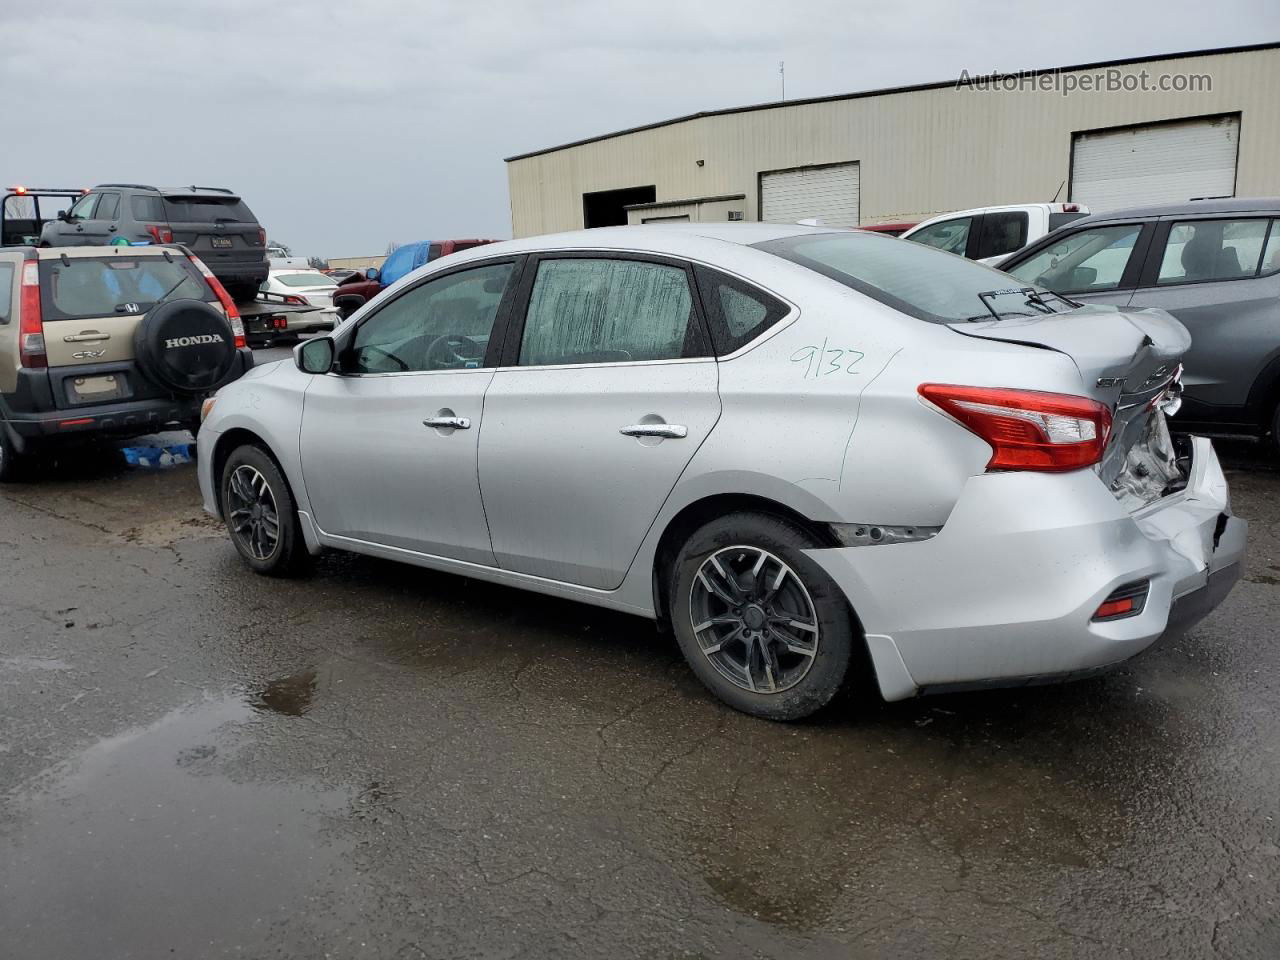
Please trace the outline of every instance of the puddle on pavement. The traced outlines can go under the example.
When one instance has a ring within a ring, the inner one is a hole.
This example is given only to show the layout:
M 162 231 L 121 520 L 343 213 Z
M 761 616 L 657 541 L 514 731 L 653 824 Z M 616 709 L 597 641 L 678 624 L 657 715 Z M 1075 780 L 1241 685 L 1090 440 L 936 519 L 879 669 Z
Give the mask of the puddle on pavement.
M 300 717 L 306 714 L 310 708 L 316 688 L 317 672 L 313 669 L 268 682 L 263 689 L 251 702 L 252 706 L 259 711 L 268 711 L 291 717 Z
M 16 957 L 124 957 L 231 955 L 262 941 L 271 929 L 287 923 L 310 923 L 309 914 L 332 916 L 342 903 L 345 849 L 325 828 L 351 809 L 350 793 L 298 783 L 239 781 L 226 775 L 239 743 L 266 719 L 241 697 L 209 700 L 173 711 L 156 722 L 98 742 L 20 797 L 10 796 L 9 813 L 0 812 L 0 929 L 5 930 L 3 953 Z

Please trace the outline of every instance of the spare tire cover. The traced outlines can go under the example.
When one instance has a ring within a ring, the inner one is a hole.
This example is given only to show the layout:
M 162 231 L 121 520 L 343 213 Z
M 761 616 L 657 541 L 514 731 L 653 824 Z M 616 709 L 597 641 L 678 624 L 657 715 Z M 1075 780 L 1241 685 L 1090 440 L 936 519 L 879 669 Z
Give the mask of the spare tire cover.
M 178 299 L 160 304 L 147 313 L 139 324 L 134 337 L 135 354 L 141 373 L 159 385 L 176 393 L 204 393 L 220 385 L 232 370 L 237 354 L 231 326 L 220 311 L 207 302 L 191 299 Z

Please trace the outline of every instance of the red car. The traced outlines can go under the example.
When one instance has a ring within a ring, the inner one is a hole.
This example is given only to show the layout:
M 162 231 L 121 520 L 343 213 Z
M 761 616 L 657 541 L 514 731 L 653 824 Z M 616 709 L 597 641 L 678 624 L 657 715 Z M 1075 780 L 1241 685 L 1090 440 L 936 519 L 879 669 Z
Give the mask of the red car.
M 464 239 L 460 240 L 428 241 L 406 244 L 397 248 L 387 257 L 381 268 L 370 268 L 362 274 L 356 273 L 340 281 L 333 297 L 334 305 L 338 307 L 339 315 L 344 319 L 382 290 L 418 267 L 452 253 L 495 242 L 487 239 Z
M 891 222 L 887 223 L 873 224 L 859 227 L 859 229 L 867 231 L 884 233 L 895 237 L 899 236 L 909 229 L 915 226 L 917 222 Z

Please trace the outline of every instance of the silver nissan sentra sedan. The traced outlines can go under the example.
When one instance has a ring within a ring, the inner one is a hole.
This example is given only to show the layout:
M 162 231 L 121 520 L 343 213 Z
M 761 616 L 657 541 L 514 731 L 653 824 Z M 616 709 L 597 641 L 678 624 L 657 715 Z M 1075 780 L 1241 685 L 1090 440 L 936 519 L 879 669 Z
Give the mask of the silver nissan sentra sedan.
M 1080 305 L 960 257 L 872 233 L 764 224 L 611 227 L 495 244 L 432 262 L 392 286 L 328 336 L 300 344 L 293 360 L 258 367 L 207 402 L 199 438 L 199 475 L 205 508 L 223 520 L 244 562 L 263 575 L 293 574 L 324 548 L 354 551 L 596 604 L 668 623 L 697 677 L 731 707 L 784 721 L 816 712 L 859 672 L 870 671 L 886 701 L 928 692 L 1067 679 L 1120 663 L 1206 615 L 1240 577 L 1247 523 L 1232 516 L 1226 480 L 1207 439 L 1170 436 L 1165 417 L 1177 407 L 1187 331 L 1164 311 Z

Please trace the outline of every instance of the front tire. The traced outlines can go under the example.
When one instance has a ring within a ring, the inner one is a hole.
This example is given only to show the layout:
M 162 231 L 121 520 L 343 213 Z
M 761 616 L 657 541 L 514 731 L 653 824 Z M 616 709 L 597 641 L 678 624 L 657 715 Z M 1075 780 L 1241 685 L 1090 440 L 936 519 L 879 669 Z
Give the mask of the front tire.
M 806 717 L 825 707 L 844 686 L 856 644 L 861 642 L 842 592 L 830 577 L 802 551 L 823 545 L 800 525 L 780 517 L 744 511 L 710 521 L 691 536 L 678 553 L 671 572 L 668 613 L 680 647 L 695 674 L 711 692 L 734 709 L 766 719 L 785 721 Z
M 294 499 L 288 484 L 276 463 L 260 446 L 246 445 L 234 450 L 224 464 L 220 480 L 221 508 L 231 540 L 246 563 L 258 574 L 281 577 L 298 575 L 306 570 L 309 560 Z

